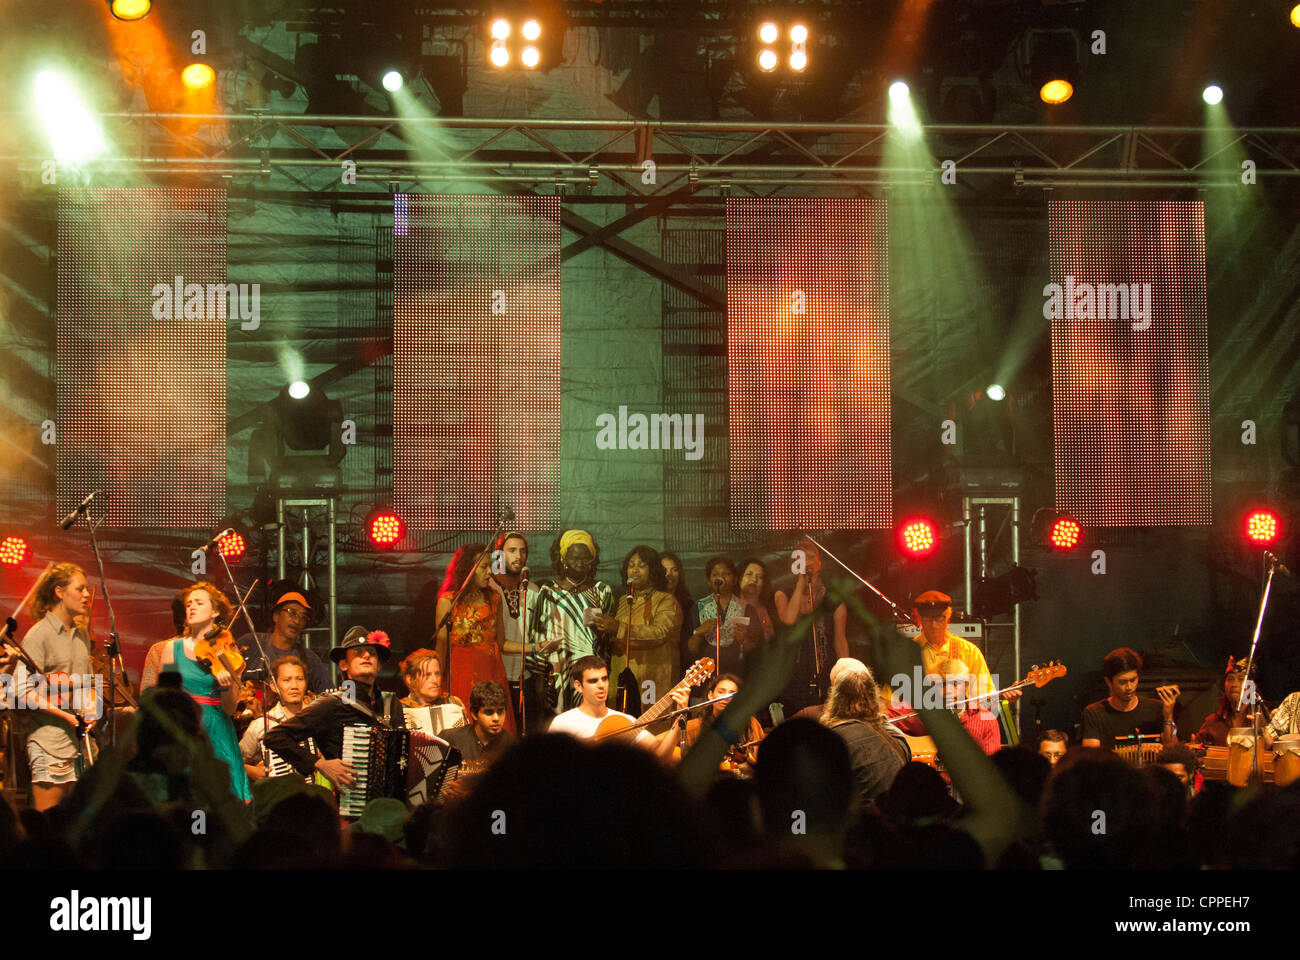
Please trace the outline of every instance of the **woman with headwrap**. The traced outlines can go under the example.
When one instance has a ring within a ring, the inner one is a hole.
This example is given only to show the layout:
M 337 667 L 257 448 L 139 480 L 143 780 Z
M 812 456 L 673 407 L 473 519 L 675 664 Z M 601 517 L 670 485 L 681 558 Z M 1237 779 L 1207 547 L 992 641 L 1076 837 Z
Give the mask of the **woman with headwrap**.
M 561 533 L 551 546 L 551 557 L 557 578 L 545 586 L 538 606 L 539 616 L 538 628 L 544 632 L 545 639 L 530 656 L 530 670 L 541 668 L 538 657 L 548 666 L 550 675 L 546 685 L 549 702 L 540 707 L 557 713 L 577 706 L 577 698 L 567 675 L 570 665 L 581 657 L 594 654 L 609 660 L 609 636 L 596 627 L 594 618 L 599 615 L 609 616 L 615 611 L 613 592 L 609 584 L 594 579 L 599 552 L 591 533 L 572 528 Z

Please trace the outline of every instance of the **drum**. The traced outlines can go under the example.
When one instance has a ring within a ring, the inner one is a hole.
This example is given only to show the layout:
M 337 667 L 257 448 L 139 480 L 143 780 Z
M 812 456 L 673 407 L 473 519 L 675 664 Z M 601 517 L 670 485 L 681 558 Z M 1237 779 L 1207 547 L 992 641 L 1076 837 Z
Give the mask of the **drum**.
M 1281 787 L 1286 787 L 1300 778 L 1300 734 L 1287 734 L 1277 739 L 1273 744 L 1275 782 Z
M 1227 779 L 1230 784 L 1240 787 L 1246 786 L 1251 775 L 1252 764 L 1263 758 L 1255 749 L 1256 743 L 1254 727 L 1236 727 L 1230 729 L 1227 737 L 1228 753 Z

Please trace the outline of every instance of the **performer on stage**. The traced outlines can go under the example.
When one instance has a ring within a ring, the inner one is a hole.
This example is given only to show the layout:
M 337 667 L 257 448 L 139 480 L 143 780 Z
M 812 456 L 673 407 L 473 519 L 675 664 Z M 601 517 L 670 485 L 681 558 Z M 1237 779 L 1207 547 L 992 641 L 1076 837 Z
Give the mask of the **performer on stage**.
M 195 643 L 205 636 L 216 620 L 228 624 L 233 612 L 231 605 L 219 588 L 209 582 L 199 582 L 185 589 L 181 595 L 185 613 L 184 634 L 155 646 L 159 673 L 172 666 L 179 672 L 184 690 L 200 705 L 202 724 L 215 753 L 230 768 L 232 793 L 244 802 L 252 799 L 232 718 L 238 709 L 238 696 L 242 688 L 241 673 L 233 676 L 218 663 L 213 663 L 211 671 L 199 663 L 195 654 Z M 142 676 L 142 691 L 157 682 L 155 677 Z M 223 629 L 226 639 L 233 641 Z
M 765 564 L 757 558 L 747 558 L 739 564 L 740 577 L 739 584 L 740 598 L 744 606 L 744 615 L 751 621 L 745 629 L 744 649 L 748 650 L 772 640 L 775 634 L 775 625 L 778 620 L 774 599 L 773 584 Z
M 443 692 L 441 681 L 442 675 L 440 662 L 435 651 L 425 648 L 420 648 L 410 653 L 400 663 L 398 668 L 409 694 L 400 701 L 403 707 L 416 708 L 430 706 L 454 705 L 467 717 L 466 705 L 458 698 Z
M 539 626 L 545 630 L 546 639 L 539 647 L 539 651 L 549 662 L 550 680 L 547 686 L 548 702 L 541 706 L 540 714 L 574 708 L 580 701 L 577 688 L 566 679 L 574 663 L 584 656 L 602 656 L 608 652 L 608 637 L 594 626 L 593 618 L 598 614 L 611 615 L 615 609 L 612 589 L 608 583 L 594 579 L 600 552 L 591 534 L 585 530 L 569 529 L 560 534 L 551 546 L 551 559 L 557 578 L 543 588 Z
M 1176 686 L 1158 688 L 1159 700 L 1140 698 L 1136 692 L 1143 663 L 1141 657 L 1130 648 L 1122 647 L 1109 652 L 1103 663 L 1103 676 L 1110 692 L 1107 698 L 1090 705 L 1083 711 L 1081 745 L 1085 747 L 1098 747 L 1108 751 L 1115 749 L 1115 739 L 1137 733 L 1148 735 L 1160 734 L 1160 743 L 1167 745 L 1177 742 L 1177 727 L 1173 715 L 1179 691 Z
M 820 576 L 821 566 L 820 550 L 809 540 L 796 545 L 796 550 L 803 552 L 806 572 L 798 573 L 790 594 L 778 589 L 774 595 L 774 603 L 780 623 L 791 627 L 802 617 L 813 614 L 814 626 L 803 639 L 796 668 L 783 696 L 786 717 L 801 709 L 823 701 L 829 688 L 829 673 L 832 663 L 838 658 L 848 658 L 847 625 L 847 610 L 842 602 L 832 608 L 826 596 L 826 588 Z
M 667 591 L 664 570 L 657 553 L 651 546 L 636 546 L 627 554 L 619 570 L 622 583 L 629 585 L 630 592 L 620 597 L 613 618 L 602 613 L 593 617 L 593 624 L 599 630 L 612 636 L 611 645 L 614 653 L 611 671 L 616 681 L 629 666 L 638 684 L 637 689 L 626 692 L 623 703 L 617 696 L 618 690 L 611 690 L 611 706 L 626 711 L 634 710 L 641 701 L 640 685 L 649 681 L 653 683 L 651 703 L 672 688 L 680 675 L 676 644 L 682 613 L 673 596 Z
M 303 634 L 309 623 L 311 611 L 307 598 L 291 584 L 284 583 L 275 591 L 271 633 L 258 635 L 267 655 L 273 662 L 285 656 L 293 656 L 303 661 L 308 669 L 307 688 L 310 693 L 321 693 L 333 686 L 330 671 L 317 654 L 309 649 L 303 640 Z M 245 634 L 237 640 L 246 661 L 246 673 L 261 667 L 261 655 L 251 635 Z
M 75 627 L 74 618 L 84 615 L 91 592 L 82 568 L 70 563 L 59 563 L 50 568 L 37 583 L 29 608 L 33 624 L 22 640 L 22 647 L 41 670 L 42 676 L 27 675 L 19 686 L 19 700 L 31 710 L 27 750 L 32 782 L 32 805 L 38 812 L 51 808 L 72 792 L 86 760 L 78 735 L 78 717 L 70 711 L 72 703 L 59 704 L 48 681 L 53 680 L 53 686 L 62 686 L 61 681 L 74 676 L 78 683 L 91 674 L 90 639 L 86 632 Z
M 470 714 L 473 724 L 445 731 L 440 735 L 460 751 L 463 763 L 471 764 L 480 771 L 501 756 L 515 742 L 515 737 L 505 729 L 505 720 L 508 710 L 506 690 L 498 683 L 491 681 L 477 683 L 471 692 Z
M 1249 726 L 1253 722 L 1251 718 L 1252 711 L 1250 702 L 1243 703 L 1241 712 L 1237 713 L 1237 706 L 1241 696 L 1247 663 L 1245 659 L 1238 660 L 1229 656 L 1222 684 L 1222 692 L 1215 712 L 1207 715 L 1194 739 L 1203 745 L 1227 747 L 1228 732 L 1230 728 Z
M 942 683 L 944 705 L 957 715 L 963 726 L 987 755 L 995 753 L 1001 748 L 1001 732 L 997 718 L 989 711 L 987 701 L 976 700 L 965 703 L 960 702 L 976 695 L 975 690 L 979 680 L 966 664 L 956 659 L 949 659 L 936 664 L 934 671 L 926 674 L 926 682 Z M 929 736 L 921 716 L 911 716 L 890 724 L 901 732 L 911 736 Z M 915 705 L 894 697 L 884 709 L 885 717 L 898 717 L 913 712 Z
M 766 734 L 757 718 L 751 716 L 746 730 L 737 745 L 732 748 L 731 755 L 739 772 L 747 775 L 752 773 L 752 765 L 756 757 L 758 745 Z M 730 705 L 731 700 L 722 700 L 707 707 L 707 715 L 702 718 L 692 718 L 687 721 L 685 736 L 688 749 L 705 733 Z M 707 700 L 733 695 L 739 691 L 742 681 L 735 674 L 724 674 L 713 678 L 704 694 Z
M 590 655 L 577 659 L 572 668 L 572 685 L 580 702 L 579 706 L 558 715 L 550 726 L 549 732 L 555 734 L 563 733 L 585 740 L 592 739 L 604 719 L 617 716 L 635 723 L 635 717 L 609 708 L 607 702 L 609 687 L 609 673 L 607 664 L 599 656 Z M 657 738 L 642 727 L 631 740 L 633 744 L 652 751 L 661 758 L 668 757 L 678 742 L 679 731 L 675 724 Z M 679 705 L 683 705 L 689 691 L 684 682 L 674 688 L 675 699 L 680 696 Z
M 976 645 L 965 639 L 949 632 L 947 628 L 952 616 L 952 597 L 937 590 L 929 590 L 915 597 L 913 613 L 920 625 L 921 631 L 914 640 L 922 647 L 922 659 L 926 674 L 937 674 L 943 661 L 954 660 L 965 664 L 974 678 L 974 689 L 967 695 L 982 696 L 996 689 L 983 654 Z M 1002 695 L 1009 703 L 1020 697 L 1021 691 L 1016 690 Z
M 447 663 L 447 687 L 463 705 L 476 682 L 491 680 L 504 686 L 508 683 L 502 655 L 504 632 L 500 594 L 491 587 L 490 555 L 483 544 L 471 543 L 460 547 L 454 555 L 441 588 L 435 616 L 439 625 L 436 642 L 440 663 Z M 513 716 L 507 718 L 507 728 L 514 732 Z M 464 591 L 457 596 L 464 583 Z
M 1286 696 L 1278 707 L 1272 712 L 1269 723 L 1265 725 L 1263 731 L 1266 744 L 1271 745 L 1274 739 L 1288 735 L 1300 734 L 1300 690 Z
M 376 681 L 380 665 L 390 657 L 390 640 L 382 631 L 368 631 L 364 626 L 354 626 L 348 630 L 341 644 L 330 651 L 330 657 L 346 675 L 348 681 L 341 690 L 320 698 L 292 718 L 268 730 L 263 741 L 265 746 L 287 761 L 303 776 L 310 776 L 316 769 L 338 787 L 353 787 L 356 781 L 356 771 L 341 759 L 344 727 L 351 724 L 366 724 L 405 727 L 404 714 L 396 695 L 379 692 Z M 309 740 L 314 741 L 319 757 L 305 746 Z
M 530 579 L 521 588 L 523 571 L 528 567 L 529 543 L 521 533 L 507 532 L 500 535 L 493 545 L 492 560 L 493 564 L 492 587 L 498 593 L 502 610 L 504 641 L 502 650 L 510 701 L 516 729 L 520 729 L 519 705 L 525 658 L 529 652 L 529 646 L 540 639 L 538 603 L 542 589 Z M 538 666 L 545 670 L 545 659 L 535 654 L 542 661 Z
M 743 674 L 743 660 L 748 634 L 736 621 L 744 616 L 744 606 L 736 591 L 738 577 L 734 563 L 726 557 L 715 556 L 708 559 L 705 565 L 706 579 L 710 585 L 712 592 L 698 599 L 696 607 L 700 623 L 694 632 L 689 645 L 692 659 L 698 656 L 713 656 L 717 661 L 716 671 Z
M 688 664 L 692 662 L 689 644 L 691 637 L 698 625 L 698 611 L 694 600 L 684 582 L 681 559 L 674 552 L 664 552 L 659 555 L 661 564 L 665 572 L 665 590 L 673 595 L 677 601 L 683 616 L 678 628 L 677 647 L 679 664 Z
M 246 773 L 251 782 L 267 777 L 263 753 L 263 739 L 266 732 L 275 726 L 296 716 L 304 709 L 307 690 L 307 666 L 299 657 L 290 655 L 279 658 L 272 665 L 275 683 L 279 691 L 279 702 L 260 717 L 253 719 L 239 742 Z

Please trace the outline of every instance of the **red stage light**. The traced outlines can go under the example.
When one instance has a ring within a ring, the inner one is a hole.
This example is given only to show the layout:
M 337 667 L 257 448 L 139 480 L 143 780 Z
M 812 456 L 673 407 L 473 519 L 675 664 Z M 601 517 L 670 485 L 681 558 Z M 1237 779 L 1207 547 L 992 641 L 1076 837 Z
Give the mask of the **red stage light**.
M 1280 535 L 1280 524 L 1278 515 L 1273 511 L 1265 509 L 1252 510 L 1247 516 L 1244 530 L 1246 538 L 1251 544 L 1258 546 L 1268 546 L 1276 542 Z
M 1065 551 L 1072 549 L 1080 543 L 1082 536 L 1082 527 L 1077 521 L 1067 516 L 1058 518 L 1053 524 L 1049 536 L 1050 545 L 1058 550 Z
M 14 535 L 4 537 L 0 544 L 0 564 L 11 567 L 17 567 L 22 565 L 30 559 L 32 554 L 32 547 L 24 538 Z
M 924 518 L 915 518 L 905 522 L 899 529 L 899 544 L 904 553 L 913 557 L 921 557 L 930 554 L 936 547 L 938 540 L 937 528 L 932 522 Z
M 400 516 L 390 510 L 381 510 L 372 513 L 367 522 L 367 533 L 372 545 L 384 549 L 392 549 L 403 538 L 405 531 L 405 525 Z
M 228 562 L 238 562 L 243 559 L 247 551 L 247 544 L 243 535 L 236 531 L 220 539 L 217 544 L 217 549 Z

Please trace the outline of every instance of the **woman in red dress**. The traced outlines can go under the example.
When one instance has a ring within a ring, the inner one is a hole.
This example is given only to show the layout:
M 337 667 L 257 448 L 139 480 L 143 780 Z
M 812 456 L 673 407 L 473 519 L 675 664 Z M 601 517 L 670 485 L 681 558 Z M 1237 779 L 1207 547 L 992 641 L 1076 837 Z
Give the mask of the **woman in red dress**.
M 482 681 L 495 681 L 505 688 L 508 682 L 501 652 L 504 641 L 504 629 L 499 594 L 489 586 L 491 576 L 490 556 L 484 544 L 473 543 L 462 546 L 456 551 L 440 589 L 436 610 L 437 631 L 434 644 L 442 663 L 447 664 L 447 686 L 451 694 L 468 704 L 473 685 Z M 506 724 L 511 733 L 515 733 L 513 719 L 507 712 Z M 457 599 L 462 583 L 466 587 Z

